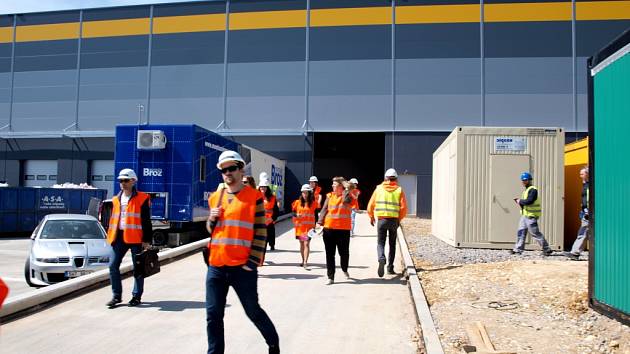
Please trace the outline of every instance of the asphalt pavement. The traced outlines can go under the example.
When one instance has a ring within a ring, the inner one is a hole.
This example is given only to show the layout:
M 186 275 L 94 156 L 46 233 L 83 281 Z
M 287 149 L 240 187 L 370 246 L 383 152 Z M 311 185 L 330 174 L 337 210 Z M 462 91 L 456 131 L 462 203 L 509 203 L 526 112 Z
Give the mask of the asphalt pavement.
M 375 228 L 371 227 L 365 214 L 358 214 L 357 235 L 350 240 L 350 279 L 346 280 L 338 267 L 334 285 L 325 285 L 326 277 L 324 245 L 320 235 L 311 242 L 310 271 L 300 267 L 299 243 L 294 238 L 290 220 L 281 222 L 278 226 L 277 251 L 267 253 L 265 266 L 259 269 L 259 294 L 261 304 L 274 323 L 279 333 L 282 353 L 417 353 L 416 330 L 416 319 L 408 288 L 400 274 L 378 278 L 377 273 Z M 110 287 L 99 289 L 3 325 L 0 331 L 0 353 L 28 353 L 44 351 L 48 353 L 201 353 L 207 350 L 205 326 L 205 266 L 199 254 L 194 254 L 178 261 L 165 265 L 160 273 L 146 280 L 143 304 L 138 307 L 121 306 L 110 310 L 104 305 L 111 297 Z M 262 337 L 246 316 L 234 292 L 230 290 L 225 316 L 226 353 L 266 353 L 266 345 Z M 123 280 L 125 302 L 130 299 L 132 278 Z M 397 261 L 397 272 L 402 267 Z

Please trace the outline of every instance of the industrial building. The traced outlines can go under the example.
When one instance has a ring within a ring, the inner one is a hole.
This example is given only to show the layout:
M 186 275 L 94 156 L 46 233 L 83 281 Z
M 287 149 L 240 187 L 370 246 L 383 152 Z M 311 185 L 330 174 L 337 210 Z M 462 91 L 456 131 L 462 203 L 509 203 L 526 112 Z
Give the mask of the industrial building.
M 312 174 L 318 175 L 326 189 L 332 176 L 357 177 L 364 196 L 363 207 L 387 167 L 398 169 L 414 214 L 429 215 L 431 208 L 432 153 L 456 126 L 562 127 L 568 140 L 584 136 L 587 129 L 587 59 L 630 26 L 630 1 L 394 0 L 227 0 L 0 15 L 0 178 L 12 185 L 48 185 L 59 182 L 86 182 L 110 189 L 113 182 L 114 136 L 115 124 L 180 123 L 200 125 L 287 161 L 287 198 L 297 197 L 300 185 Z

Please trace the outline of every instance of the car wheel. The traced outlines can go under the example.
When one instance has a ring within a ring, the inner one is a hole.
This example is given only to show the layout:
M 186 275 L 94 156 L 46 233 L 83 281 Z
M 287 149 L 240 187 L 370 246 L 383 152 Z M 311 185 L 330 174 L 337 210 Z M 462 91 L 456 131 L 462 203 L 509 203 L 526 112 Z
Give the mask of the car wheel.
M 24 274 L 26 283 L 31 287 L 39 287 L 39 286 L 31 282 L 31 275 L 30 262 L 30 258 L 27 258 L 26 263 L 25 261 Z
M 159 231 L 154 231 L 152 236 L 154 245 L 162 246 L 166 244 L 168 242 L 167 235 L 165 232 Z

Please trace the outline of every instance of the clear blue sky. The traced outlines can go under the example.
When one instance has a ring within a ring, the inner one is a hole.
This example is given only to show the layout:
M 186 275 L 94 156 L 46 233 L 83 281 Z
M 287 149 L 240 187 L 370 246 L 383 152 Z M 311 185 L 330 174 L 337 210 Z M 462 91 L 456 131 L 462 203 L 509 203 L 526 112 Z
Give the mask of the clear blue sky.
M 76 9 L 118 6 L 146 4 L 181 2 L 188 2 L 192 0 L 103 0 L 0 0 L 0 14 L 7 14 L 52 11 Z

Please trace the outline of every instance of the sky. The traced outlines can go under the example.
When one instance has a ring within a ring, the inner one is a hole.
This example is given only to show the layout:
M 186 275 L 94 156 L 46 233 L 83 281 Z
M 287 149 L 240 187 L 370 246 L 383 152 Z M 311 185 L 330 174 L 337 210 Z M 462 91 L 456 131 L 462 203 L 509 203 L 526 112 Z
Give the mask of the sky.
M 183 2 L 196 1 L 194 0 L 0 0 L 0 14 L 8 14 L 51 11 L 105 7 L 132 5 Z

